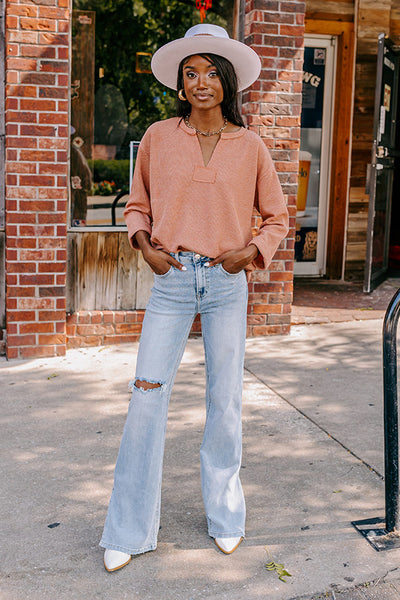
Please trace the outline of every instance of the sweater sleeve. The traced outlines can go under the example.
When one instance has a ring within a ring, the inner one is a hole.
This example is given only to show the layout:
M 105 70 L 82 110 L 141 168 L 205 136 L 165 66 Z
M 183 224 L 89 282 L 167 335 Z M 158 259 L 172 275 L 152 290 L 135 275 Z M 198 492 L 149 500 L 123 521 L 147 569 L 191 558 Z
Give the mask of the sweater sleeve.
M 140 230 L 147 231 L 151 236 L 152 230 L 152 217 L 150 199 L 150 157 L 148 149 L 148 136 L 145 134 L 139 146 L 134 172 L 132 186 L 128 201 L 124 211 L 124 217 L 127 225 L 129 242 L 133 248 L 139 249 L 133 236 Z
M 249 243 L 257 246 L 259 253 L 253 264 L 258 269 L 266 269 L 269 265 L 281 241 L 285 238 L 289 229 L 288 225 L 289 221 L 288 212 L 280 183 L 270 153 L 262 141 L 259 152 L 257 185 L 256 190 L 255 207 L 261 215 L 262 221 L 257 233 Z

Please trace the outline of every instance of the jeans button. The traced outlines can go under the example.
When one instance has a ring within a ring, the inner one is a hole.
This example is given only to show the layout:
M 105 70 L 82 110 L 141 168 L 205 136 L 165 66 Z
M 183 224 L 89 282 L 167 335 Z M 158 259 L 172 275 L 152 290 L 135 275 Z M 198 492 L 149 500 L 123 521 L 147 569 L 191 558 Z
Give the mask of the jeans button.
M 197 261 L 198 260 L 201 258 L 201 255 L 197 253 L 194 255 L 194 257 Z

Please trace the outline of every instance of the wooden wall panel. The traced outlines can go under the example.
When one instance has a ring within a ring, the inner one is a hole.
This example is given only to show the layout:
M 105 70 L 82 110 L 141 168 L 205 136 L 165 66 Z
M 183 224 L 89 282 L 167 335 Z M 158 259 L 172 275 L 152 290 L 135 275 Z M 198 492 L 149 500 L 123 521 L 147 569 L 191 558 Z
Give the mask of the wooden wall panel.
M 324 20 L 343 21 L 347 21 L 351 22 L 354 21 L 354 0 L 307 0 L 306 5 L 306 18 L 309 19 Z
M 370 162 L 372 143 L 376 68 L 376 56 L 365 56 L 363 57 L 358 57 L 358 63 L 356 66 L 356 81 L 354 107 L 353 136 L 352 151 L 352 164 L 350 186 L 356 188 L 361 187 L 365 187 L 366 177 L 366 166 Z
M 66 285 L 66 312 L 71 313 L 75 312 L 77 304 L 78 289 L 77 278 L 77 236 L 80 234 L 73 232 L 69 232 L 67 235 L 67 262 Z
M 118 264 L 119 236 L 118 232 L 111 234 L 108 232 L 98 232 L 97 257 L 94 282 L 96 291 L 95 309 L 100 310 L 106 310 L 117 306 L 117 284 Z
M 118 236 L 118 262 L 117 287 L 116 310 L 132 310 L 136 308 L 137 267 L 139 252 L 133 250 L 129 243 L 126 232 L 120 232 Z
M 369 197 L 364 188 L 351 188 L 350 195 L 348 221 L 346 256 L 346 279 L 358 280 L 363 278 L 366 250 L 367 227 L 368 219 L 368 207 Z
M 129 244 L 126 232 L 92 232 L 68 232 L 67 292 L 67 313 L 73 313 L 78 311 L 99 310 L 132 310 L 146 308 L 153 282 L 153 274 L 139 252 L 134 251 Z
M 392 5 L 390 15 L 390 35 L 391 39 L 396 43 L 394 44 L 400 45 L 400 0 L 392 0 Z
M 96 307 L 96 285 L 98 236 L 96 232 L 86 232 L 81 234 L 77 234 L 76 241 L 76 278 L 75 283 L 77 287 L 77 306 L 74 310 L 94 310 Z
M 377 45 L 378 35 L 383 32 L 389 34 L 390 30 L 390 19 L 392 4 L 392 0 L 379 0 L 379 3 L 375 0 L 359 0 L 357 36 L 357 56 L 368 55 L 376 55 L 377 51 Z

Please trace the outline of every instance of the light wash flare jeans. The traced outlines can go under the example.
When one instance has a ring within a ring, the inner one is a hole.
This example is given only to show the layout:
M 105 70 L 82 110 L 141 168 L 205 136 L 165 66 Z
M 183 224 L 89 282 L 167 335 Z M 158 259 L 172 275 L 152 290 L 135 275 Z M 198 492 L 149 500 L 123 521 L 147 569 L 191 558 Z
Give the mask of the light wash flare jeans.
M 134 386 L 115 470 L 113 490 L 100 546 L 132 554 L 137 554 L 156 549 L 160 518 L 162 467 L 169 400 L 174 380 L 194 318 L 200 312 L 206 365 L 206 423 L 200 452 L 202 491 L 208 525 L 208 532 L 211 537 L 229 537 L 244 536 L 245 522 L 245 503 L 239 475 L 242 454 L 241 415 L 243 370 L 246 330 L 247 298 L 247 283 L 245 273 L 231 274 L 225 271 L 222 266 L 208 267 L 204 265 L 210 259 L 191 252 L 179 252 L 172 255 L 187 267 L 185 272 L 172 267 L 165 275 L 156 275 L 151 297 L 146 310 L 138 355 L 135 380 L 160 383 L 162 387 L 146 390 Z

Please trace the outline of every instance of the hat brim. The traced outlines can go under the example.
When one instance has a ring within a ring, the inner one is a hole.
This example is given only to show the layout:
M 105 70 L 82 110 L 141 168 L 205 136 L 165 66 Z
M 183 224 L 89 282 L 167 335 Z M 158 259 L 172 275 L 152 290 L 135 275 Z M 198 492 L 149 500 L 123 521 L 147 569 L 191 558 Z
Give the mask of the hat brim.
M 211 35 L 196 35 L 192 37 L 178 39 L 168 43 L 156 51 L 152 58 L 151 66 L 154 76 L 164 85 L 172 89 L 177 90 L 177 77 L 179 64 L 184 58 L 197 54 L 211 53 L 224 57 L 232 63 L 238 79 L 238 91 L 242 91 L 255 82 L 261 72 L 261 62 L 259 57 L 253 49 L 243 43 L 233 39 L 218 37 Z

